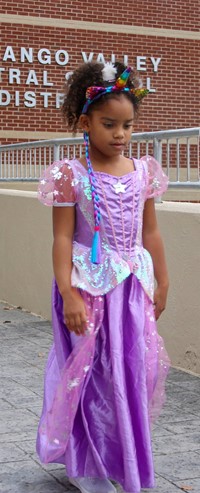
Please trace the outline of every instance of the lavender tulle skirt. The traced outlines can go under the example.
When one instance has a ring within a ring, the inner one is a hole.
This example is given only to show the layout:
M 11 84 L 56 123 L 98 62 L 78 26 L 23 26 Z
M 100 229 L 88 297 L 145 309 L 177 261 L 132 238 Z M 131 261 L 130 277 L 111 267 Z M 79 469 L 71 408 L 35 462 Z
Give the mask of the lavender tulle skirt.
M 93 297 L 86 292 L 80 291 L 87 305 L 88 319 L 88 331 L 86 335 L 78 337 L 68 331 L 63 321 L 62 300 L 54 280 L 52 296 L 53 306 L 52 318 L 54 335 L 54 344 L 50 352 L 45 373 L 44 402 L 37 437 L 37 450 L 42 462 L 56 462 L 65 464 L 68 477 L 90 477 L 109 478 L 121 484 L 126 492 L 139 493 L 142 488 L 153 488 L 155 484 L 151 442 L 151 423 L 159 414 L 165 399 L 164 385 L 169 366 L 169 359 L 164 347 L 162 338 L 158 335 L 152 302 L 149 300 L 139 282 L 134 276 L 130 275 L 126 280 L 104 296 Z

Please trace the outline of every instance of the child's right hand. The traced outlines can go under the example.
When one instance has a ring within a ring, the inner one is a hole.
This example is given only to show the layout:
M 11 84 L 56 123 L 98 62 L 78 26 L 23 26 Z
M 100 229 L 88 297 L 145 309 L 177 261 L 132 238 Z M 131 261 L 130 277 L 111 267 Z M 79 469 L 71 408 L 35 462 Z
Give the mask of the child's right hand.
M 63 310 L 64 320 L 68 330 L 76 333 L 76 335 L 84 335 L 87 328 L 86 324 L 87 320 L 86 308 L 83 299 L 79 293 L 76 288 L 71 288 L 67 294 L 63 295 Z

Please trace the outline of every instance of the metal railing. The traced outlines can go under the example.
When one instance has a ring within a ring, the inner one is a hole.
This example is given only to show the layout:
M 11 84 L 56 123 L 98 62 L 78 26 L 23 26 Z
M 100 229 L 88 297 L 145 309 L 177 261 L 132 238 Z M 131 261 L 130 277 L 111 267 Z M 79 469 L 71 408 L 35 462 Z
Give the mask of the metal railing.
M 132 134 L 128 155 L 139 158 L 144 155 L 149 154 L 153 155 L 162 165 L 163 169 L 169 177 L 169 185 L 171 188 L 176 187 L 183 187 L 200 188 L 200 127 L 176 130 L 172 130 Z M 70 138 L 47 140 L 6 145 L 0 146 L 0 181 L 37 181 L 41 175 L 44 168 L 54 161 L 65 158 L 71 159 L 81 157 L 84 152 L 83 137 Z

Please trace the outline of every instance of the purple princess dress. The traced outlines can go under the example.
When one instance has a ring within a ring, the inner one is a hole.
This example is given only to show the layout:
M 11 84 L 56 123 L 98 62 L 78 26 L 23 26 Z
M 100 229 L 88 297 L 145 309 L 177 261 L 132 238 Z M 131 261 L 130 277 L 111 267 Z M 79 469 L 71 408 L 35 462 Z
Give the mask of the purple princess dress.
M 76 223 L 73 246 L 72 285 L 79 288 L 87 307 L 87 332 L 85 336 L 78 336 L 68 331 L 63 319 L 62 299 L 54 280 L 52 291 L 52 318 L 54 342 L 48 358 L 45 375 L 44 402 L 37 437 L 37 450 L 42 463 L 55 462 L 65 464 L 68 477 L 89 477 L 108 478 L 121 484 L 126 492 L 139 493 L 142 488 L 154 488 L 154 472 L 151 443 L 151 422 L 158 416 L 164 401 L 164 385 L 169 366 L 169 361 L 162 338 L 158 335 L 153 306 L 154 278 L 151 256 L 142 246 L 142 225 L 145 200 L 162 194 L 167 189 L 167 178 L 154 158 L 147 156 L 133 162 L 133 171 L 120 177 L 100 172 L 95 172 L 101 212 L 100 234 L 102 252 L 100 265 L 92 264 L 90 260 L 94 224 L 93 205 L 89 180 L 87 171 L 77 159 L 54 162 L 45 172 L 39 185 L 39 198 L 45 205 L 64 206 L 76 206 Z

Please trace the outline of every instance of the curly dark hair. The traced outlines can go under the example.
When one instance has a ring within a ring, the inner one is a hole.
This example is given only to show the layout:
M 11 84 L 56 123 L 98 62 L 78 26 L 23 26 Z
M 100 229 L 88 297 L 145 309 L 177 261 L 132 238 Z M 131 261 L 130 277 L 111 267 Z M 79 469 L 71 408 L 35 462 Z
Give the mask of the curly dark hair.
M 111 83 L 103 80 L 102 71 L 104 64 L 97 62 L 88 62 L 81 65 L 73 72 L 66 83 L 63 104 L 61 110 L 65 121 L 71 131 L 75 132 L 77 131 L 79 119 L 84 105 L 86 101 L 86 91 L 89 86 L 98 86 L 107 87 Z M 132 69 L 126 85 L 130 88 L 139 88 L 139 79 Z M 91 104 L 88 109 L 88 114 L 98 105 L 110 98 L 115 97 L 114 93 L 109 93 L 104 95 L 98 100 Z M 123 93 L 132 102 L 136 114 L 138 114 L 139 103 L 134 94 L 130 92 Z M 117 70 L 116 79 L 117 79 L 127 67 L 123 63 L 117 62 L 114 65 Z

